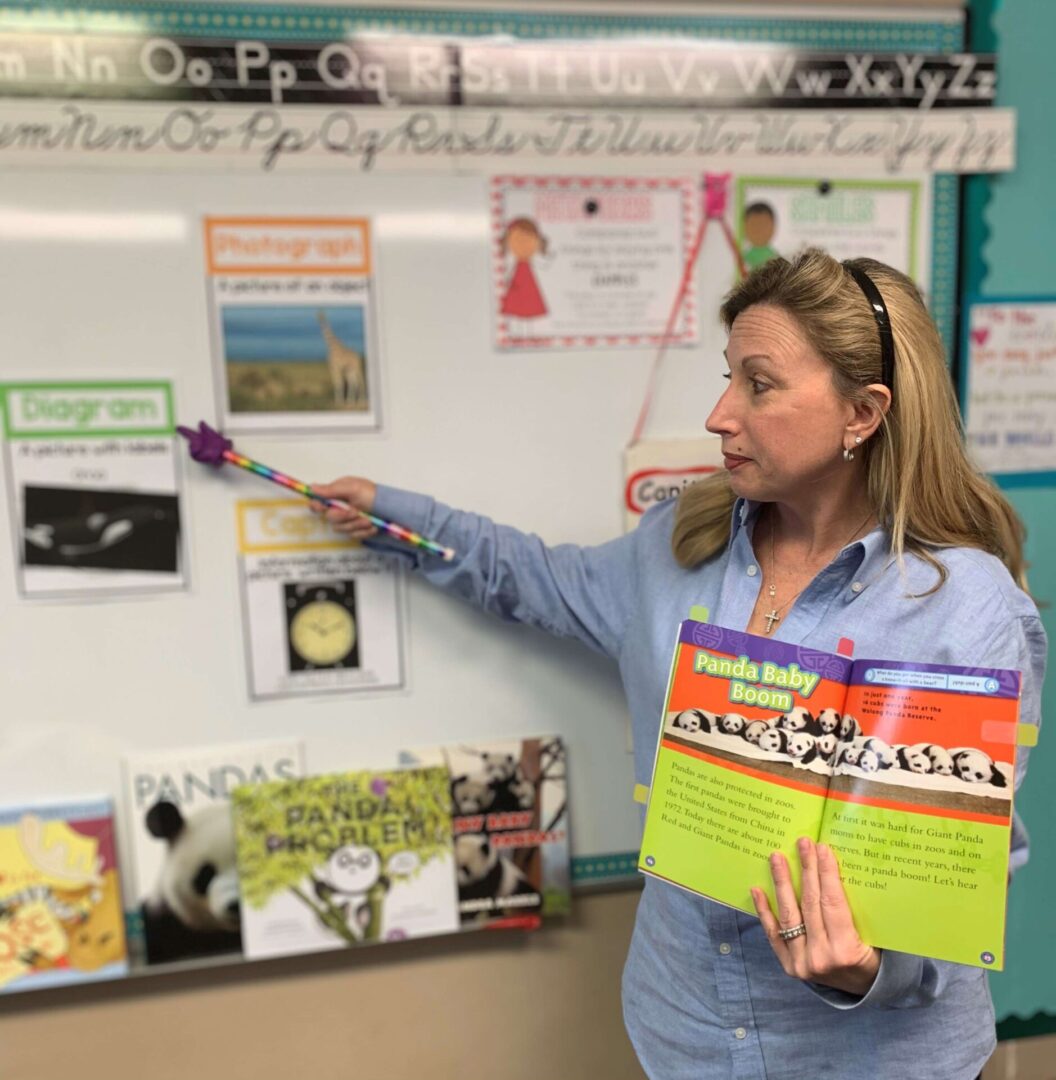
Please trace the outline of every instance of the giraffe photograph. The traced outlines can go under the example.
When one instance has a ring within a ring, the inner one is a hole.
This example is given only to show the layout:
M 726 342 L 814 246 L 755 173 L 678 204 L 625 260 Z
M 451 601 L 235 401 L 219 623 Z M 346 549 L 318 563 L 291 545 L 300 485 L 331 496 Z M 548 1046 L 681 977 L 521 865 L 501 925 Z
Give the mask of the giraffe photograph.
M 224 305 L 220 311 L 228 411 L 233 415 L 251 413 L 367 413 L 371 407 L 368 373 L 366 309 L 363 304 L 321 302 L 317 305 Z

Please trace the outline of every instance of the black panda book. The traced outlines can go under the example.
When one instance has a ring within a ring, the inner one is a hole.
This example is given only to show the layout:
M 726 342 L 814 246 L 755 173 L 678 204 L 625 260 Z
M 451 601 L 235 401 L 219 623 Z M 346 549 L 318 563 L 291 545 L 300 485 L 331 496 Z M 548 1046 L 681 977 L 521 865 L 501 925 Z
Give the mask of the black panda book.
M 870 945 L 995 969 L 1002 968 L 1006 885 L 1017 740 L 1037 730 L 1018 724 L 1021 675 L 1017 671 L 850 658 L 688 620 L 679 627 L 648 803 L 639 870 L 752 914 L 751 886 L 773 889 L 766 861 L 774 850 L 784 851 L 797 879 L 796 841 L 805 836 L 834 850 L 858 933 Z
M 240 903 L 231 794 L 237 786 L 301 777 L 304 773 L 303 746 L 301 740 L 272 740 L 141 753 L 125 756 L 125 865 L 129 867 L 126 909 L 132 913 L 130 943 L 134 958 L 153 965 L 242 951 Z
M 566 753 L 563 741 L 555 735 L 530 738 L 480 741 L 402 751 L 400 765 L 443 765 L 448 770 L 460 914 L 463 929 L 512 927 L 532 929 L 540 925 L 542 918 L 570 911 L 570 871 Z

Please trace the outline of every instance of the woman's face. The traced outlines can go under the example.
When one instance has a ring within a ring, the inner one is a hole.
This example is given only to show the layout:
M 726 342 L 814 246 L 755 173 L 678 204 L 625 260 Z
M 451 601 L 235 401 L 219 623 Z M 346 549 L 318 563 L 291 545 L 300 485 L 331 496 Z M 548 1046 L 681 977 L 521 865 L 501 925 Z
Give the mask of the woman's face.
M 830 366 L 810 347 L 796 321 L 781 308 L 759 304 L 744 310 L 733 323 L 726 352 L 730 383 L 705 423 L 708 431 L 721 437 L 725 462 L 735 494 L 760 501 L 794 501 L 796 495 L 810 495 L 841 469 L 848 469 L 842 458 L 846 428 L 854 416 L 854 408 L 835 394 Z

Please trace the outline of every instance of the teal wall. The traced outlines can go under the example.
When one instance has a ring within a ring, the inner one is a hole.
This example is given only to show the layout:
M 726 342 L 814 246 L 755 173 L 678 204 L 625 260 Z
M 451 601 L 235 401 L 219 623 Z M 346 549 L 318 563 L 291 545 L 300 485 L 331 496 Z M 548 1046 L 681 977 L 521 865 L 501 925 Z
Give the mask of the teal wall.
M 1056 297 L 1056 188 L 1053 181 L 1056 158 L 1056 114 L 1053 107 L 1053 63 L 1056 46 L 1056 2 L 1049 0 L 988 0 L 972 4 L 973 14 L 983 20 L 995 6 L 992 23 L 999 55 L 999 104 L 1017 109 L 1017 163 L 1014 172 L 981 182 L 989 186 L 989 204 L 980 208 L 983 221 L 966 221 L 966 241 L 974 235 L 981 243 L 982 264 L 966 276 L 984 296 L 1030 294 Z M 1050 647 L 1050 668 L 1042 709 L 1048 719 L 1038 747 L 1032 752 L 1029 775 L 1016 804 L 1031 833 L 1032 849 L 1029 864 L 1017 876 L 1010 890 L 1006 971 L 990 975 L 998 1019 L 1015 1018 L 1025 1021 L 1041 1010 L 1056 1017 L 1056 670 Z M 1056 499 L 1052 488 L 1032 488 L 1007 491 L 1027 525 L 1031 591 L 1038 602 L 1051 642 L 1056 636 Z M 985 26 L 973 34 L 973 49 L 985 48 Z M 1005 1026 L 1001 1034 L 1019 1033 Z M 979 244 L 969 258 L 979 257 Z

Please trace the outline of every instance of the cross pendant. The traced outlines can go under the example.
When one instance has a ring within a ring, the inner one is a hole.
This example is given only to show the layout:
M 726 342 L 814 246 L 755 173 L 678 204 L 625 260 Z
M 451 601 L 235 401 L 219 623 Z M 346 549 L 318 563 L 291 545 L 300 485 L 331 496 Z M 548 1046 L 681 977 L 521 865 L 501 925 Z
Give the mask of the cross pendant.
M 771 632 L 775 623 L 779 621 L 779 614 L 774 610 L 773 609 L 764 615 L 768 622 L 766 629 L 767 634 Z

